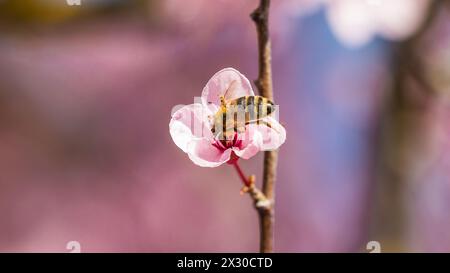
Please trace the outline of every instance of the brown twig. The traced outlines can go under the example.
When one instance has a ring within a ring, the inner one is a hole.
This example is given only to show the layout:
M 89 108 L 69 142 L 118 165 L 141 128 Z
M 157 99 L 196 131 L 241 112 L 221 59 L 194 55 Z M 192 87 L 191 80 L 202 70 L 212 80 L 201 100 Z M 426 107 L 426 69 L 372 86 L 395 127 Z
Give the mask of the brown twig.
M 274 195 L 277 161 L 277 151 L 266 151 L 264 157 L 264 161 L 263 184 L 262 191 L 267 201 L 263 209 L 257 208 L 259 213 L 260 223 L 260 252 L 264 253 L 273 252 L 274 238 Z M 269 36 L 268 23 L 270 0 L 260 0 L 260 4 L 256 10 L 250 15 L 256 25 L 258 40 L 259 62 L 259 73 L 258 78 L 255 82 L 260 94 L 268 99 L 273 100 L 272 74 L 271 67 L 271 48 Z
M 255 181 L 256 179 L 254 175 L 252 175 L 248 177 L 246 177 L 239 165 L 237 160 L 232 164 L 235 168 L 244 185 L 244 186 L 241 191 L 241 194 L 249 193 L 250 197 L 253 199 L 255 207 L 258 211 L 262 210 L 266 210 L 270 208 L 270 202 L 266 197 L 255 185 Z

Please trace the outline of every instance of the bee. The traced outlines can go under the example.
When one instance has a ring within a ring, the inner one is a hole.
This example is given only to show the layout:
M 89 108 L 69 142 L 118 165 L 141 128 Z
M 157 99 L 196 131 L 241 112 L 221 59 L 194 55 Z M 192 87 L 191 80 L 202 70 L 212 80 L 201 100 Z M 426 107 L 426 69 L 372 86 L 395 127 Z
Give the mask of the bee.
M 231 140 L 235 135 L 235 133 L 244 133 L 247 125 L 251 124 L 264 125 L 270 128 L 272 128 L 271 124 L 262 119 L 272 114 L 275 110 L 275 106 L 273 102 L 266 98 L 261 96 L 243 96 L 226 102 L 224 95 L 220 97 L 221 104 L 219 110 L 211 117 L 212 121 L 212 132 L 215 137 L 221 140 Z

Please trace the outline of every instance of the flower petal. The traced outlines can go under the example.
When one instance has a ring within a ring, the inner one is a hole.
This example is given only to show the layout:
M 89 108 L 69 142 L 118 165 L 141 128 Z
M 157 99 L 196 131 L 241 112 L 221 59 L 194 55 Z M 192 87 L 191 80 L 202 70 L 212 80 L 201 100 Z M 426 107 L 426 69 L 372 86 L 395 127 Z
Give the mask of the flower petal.
M 195 139 L 202 138 L 211 139 L 213 138 L 208 120 L 208 112 L 206 108 L 204 108 L 202 104 L 197 103 L 185 106 L 175 112 L 172 116 L 169 126 L 171 136 L 176 145 L 185 152 L 187 152 L 187 147 L 190 142 Z
M 207 139 L 197 139 L 192 141 L 188 145 L 187 153 L 188 153 L 190 159 L 197 165 L 203 167 L 216 167 L 226 162 L 230 159 L 232 149 L 228 149 L 224 151 L 219 149 L 212 145 L 211 141 Z
M 252 157 L 258 153 L 261 149 L 263 142 L 263 138 L 261 134 L 258 130 L 254 130 L 253 128 L 249 128 L 243 136 L 242 143 L 239 147 L 233 147 L 233 150 L 235 154 L 239 157 L 244 159 L 248 159 Z
M 213 75 L 204 88 L 202 92 L 202 102 L 204 106 L 208 107 L 211 111 L 216 112 L 220 104 L 220 96 L 224 96 L 226 100 L 230 100 L 244 96 L 250 95 L 254 95 L 252 87 L 248 79 L 238 71 L 232 68 L 225 68 Z
M 261 124 L 260 125 L 252 124 L 248 126 L 248 129 L 252 130 L 252 129 L 256 130 L 261 134 L 262 138 L 262 143 L 260 149 L 262 151 L 266 151 L 278 149 L 286 140 L 286 130 L 278 121 L 271 117 L 267 117 L 261 120 L 271 125 L 271 128 L 265 125 Z

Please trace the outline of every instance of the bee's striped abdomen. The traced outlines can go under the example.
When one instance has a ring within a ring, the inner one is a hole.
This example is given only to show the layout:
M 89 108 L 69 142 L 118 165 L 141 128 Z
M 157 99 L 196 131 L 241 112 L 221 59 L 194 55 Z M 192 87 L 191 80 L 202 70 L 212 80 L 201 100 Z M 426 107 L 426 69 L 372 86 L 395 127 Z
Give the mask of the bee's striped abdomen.
M 226 128 L 227 124 L 227 115 L 226 110 L 222 115 L 222 132 L 227 132 Z
M 255 109 L 257 113 L 257 117 L 256 120 L 258 125 L 260 120 L 263 116 L 264 118 L 264 114 L 263 113 L 265 109 L 265 107 L 263 107 L 264 99 L 267 101 L 267 99 L 259 96 L 256 98 Z
M 212 131 L 216 136 L 222 133 L 225 138 L 231 137 L 234 133 L 245 131 L 245 126 L 252 123 L 261 124 L 268 123 L 261 120 L 272 113 L 274 110 L 274 103 L 262 96 L 243 96 L 228 102 L 225 107 L 218 111 L 215 116 Z
M 255 108 L 255 96 L 247 96 L 246 99 L 246 112 L 249 114 L 245 116 L 247 116 L 249 120 L 255 120 L 256 118 L 256 114 L 257 112 Z
M 245 119 L 246 103 L 249 96 L 244 96 L 237 99 L 233 100 L 227 105 L 227 109 L 226 114 L 229 116 L 226 119 L 227 124 L 223 127 L 227 129 L 225 131 L 229 131 L 233 130 L 233 132 L 237 132 L 245 126 Z
M 271 114 L 273 111 L 274 104 L 271 101 L 264 97 L 260 96 L 248 96 L 247 99 L 246 108 L 246 112 L 248 112 L 248 122 L 251 121 L 257 121 L 257 122 L 261 119 Z

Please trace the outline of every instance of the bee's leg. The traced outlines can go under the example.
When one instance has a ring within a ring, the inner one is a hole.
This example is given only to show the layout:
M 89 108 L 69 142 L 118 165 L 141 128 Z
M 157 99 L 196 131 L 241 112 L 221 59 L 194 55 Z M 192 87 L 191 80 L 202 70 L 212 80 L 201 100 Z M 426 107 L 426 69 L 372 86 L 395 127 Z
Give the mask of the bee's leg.
M 279 131 L 274 128 L 273 127 L 270 122 L 269 122 L 262 120 L 251 120 L 253 121 L 248 121 L 245 123 L 246 125 L 253 124 L 264 125 L 272 129 L 278 133 L 280 133 Z
M 226 107 L 226 103 L 225 98 L 222 94 L 222 96 L 220 96 L 220 102 L 222 107 Z

